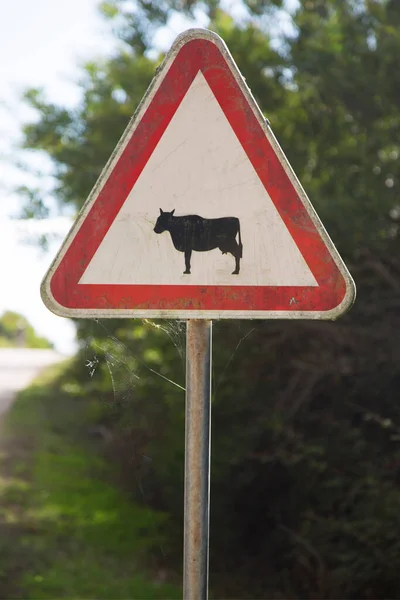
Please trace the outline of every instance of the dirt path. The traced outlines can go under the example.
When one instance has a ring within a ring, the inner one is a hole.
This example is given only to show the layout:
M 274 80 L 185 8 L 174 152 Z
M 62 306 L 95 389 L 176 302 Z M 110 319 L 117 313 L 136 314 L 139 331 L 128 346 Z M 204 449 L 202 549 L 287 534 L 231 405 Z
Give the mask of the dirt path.
M 53 350 L 9 348 L 0 348 L 0 415 L 4 413 L 10 406 L 16 393 L 20 390 L 25 388 L 41 370 L 50 365 L 58 362 L 66 358 Z

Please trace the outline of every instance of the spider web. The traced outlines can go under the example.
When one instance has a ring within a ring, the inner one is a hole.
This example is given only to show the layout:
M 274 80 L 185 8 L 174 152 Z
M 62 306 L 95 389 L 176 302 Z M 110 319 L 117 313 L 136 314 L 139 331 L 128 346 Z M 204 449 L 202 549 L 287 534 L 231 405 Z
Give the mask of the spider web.
M 137 342 L 134 337 L 127 339 L 127 321 L 122 322 L 120 330 L 106 320 L 95 319 L 91 323 L 91 333 L 82 344 L 82 355 L 90 384 L 101 390 L 111 390 L 111 395 L 105 392 L 102 398 L 106 408 L 111 412 L 118 407 L 122 411 L 129 413 L 127 427 L 134 431 L 139 431 L 141 415 L 131 410 L 137 386 L 149 384 L 157 386 L 162 383 L 168 389 L 175 390 L 177 396 L 184 404 L 185 388 L 186 321 L 162 320 L 154 321 L 149 319 L 132 321 L 132 331 L 138 335 Z M 214 402 L 217 398 L 220 387 L 229 376 L 236 355 L 242 345 L 246 343 L 259 325 L 251 321 L 235 322 L 235 335 L 230 335 L 228 340 L 224 339 L 225 324 L 217 321 L 213 323 L 213 337 L 228 346 L 228 359 L 222 363 L 217 361 L 219 366 L 212 370 L 212 397 Z M 154 343 L 167 344 L 169 349 L 173 349 L 174 358 L 180 379 L 172 379 L 162 372 L 162 355 L 161 363 L 157 365 L 150 353 L 145 351 L 142 337 L 151 333 L 155 334 Z M 135 465 L 133 477 L 138 493 L 144 505 L 151 507 L 149 498 L 151 494 L 147 488 L 147 477 L 142 475 L 152 468 L 154 457 L 142 454 L 138 465 L 136 455 L 132 461 Z M 158 564 L 166 559 L 168 552 L 161 540 L 158 545 Z M 156 539 L 158 524 L 154 523 L 154 535 Z M 180 443 L 184 446 L 184 435 Z
M 106 365 L 112 387 L 115 402 L 128 398 L 133 389 L 142 376 L 143 372 L 149 372 L 185 392 L 185 386 L 180 382 L 172 380 L 153 367 L 140 355 L 140 351 L 136 352 L 108 329 L 106 320 L 95 319 L 94 323 L 107 334 L 106 339 L 98 339 L 94 330 L 93 335 L 85 345 L 85 365 L 90 378 L 94 378 L 103 360 Z M 175 320 L 154 321 L 149 319 L 144 319 L 143 323 L 147 326 L 165 334 L 175 347 L 177 359 L 184 367 L 186 352 L 186 322 Z M 221 384 L 229 371 L 230 365 L 241 345 L 258 327 L 251 322 L 244 325 L 242 321 L 238 330 L 238 338 L 226 363 L 221 371 L 217 372 L 213 370 L 212 395 L 215 397 Z M 213 322 L 213 336 L 218 335 L 221 327 L 220 322 Z

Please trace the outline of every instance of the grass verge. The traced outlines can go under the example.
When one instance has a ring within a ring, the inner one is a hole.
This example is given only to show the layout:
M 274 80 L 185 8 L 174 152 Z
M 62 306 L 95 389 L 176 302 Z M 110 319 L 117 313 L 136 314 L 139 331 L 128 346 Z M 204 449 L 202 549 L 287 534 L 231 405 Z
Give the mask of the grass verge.
M 65 367 L 57 365 L 20 394 L 3 421 L 0 449 L 0 598 L 49 599 L 61 598 L 136 599 L 170 599 L 181 598 L 181 589 L 177 586 L 157 581 L 157 574 L 144 569 L 145 560 L 153 548 L 161 544 L 163 525 L 167 519 L 166 515 L 132 503 L 125 493 L 112 483 L 111 469 L 85 433 L 91 424 L 90 403 L 60 389 L 60 375 Z

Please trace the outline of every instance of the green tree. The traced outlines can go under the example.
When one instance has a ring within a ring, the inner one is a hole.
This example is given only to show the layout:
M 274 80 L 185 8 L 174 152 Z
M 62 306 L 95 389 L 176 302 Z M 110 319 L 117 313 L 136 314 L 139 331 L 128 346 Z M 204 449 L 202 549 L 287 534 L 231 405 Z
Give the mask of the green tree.
M 356 279 L 360 295 L 354 310 L 339 323 L 219 323 L 215 326 L 213 431 L 212 584 L 222 596 L 358 598 L 397 597 L 399 561 L 398 470 L 398 409 L 400 300 L 399 221 L 399 126 L 397 57 L 400 51 L 400 4 L 395 0 L 308 0 L 297 4 L 275 0 L 252 0 L 244 3 L 242 15 L 225 12 L 218 2 L 158 2 L 115 0 L 101 7 L 120 39 L 113 56 L 101 64 L 88 64 L 81 77 L 82 103 L 71 111 L 48 102 L 42 92 L 30 90 L 25 99 L 37 112 L 37 120 L 24 127 L 24 148 L 44 152 L 54 160 L 55 195 L 61 205 L 80 208 L 129 120 L 162 58 L 154 47 L 154 35 L 178 11 L 191 19 L 198 17 L 223 36 L 290 161 Z M 85 356 L 95 356 L 99 369 L 86 385 L 86 392 L 111 399 L 109 410 L 101 418 L 118 431 L 118 459 L 124 463 L 127 480 L 134 490 L 138 475 L 149 502 L 171 514 L 171 545 L 179 555 L 181 535 L 183 432 L 183 391 L 169 382 L 183 384 L 183 365 L 175 348 L 182 349 L 182 328 L 166 326 L 171 340 L 159 326 L 125 321 L 79 321 L 78 333 Z M 27 200 L 27 214 L 45 214 L 46 202 L 34 193 Z M 88 380 L 82 359 L 74 374 L 80 382 Z M 141 373 L 132 391 L 132 377 Z M 151 463 L 140 460 L 144 455 L 154 458 Z
M 48 348 L 53 348 L 53 344 L 45 338 L 38 335 L 25 317 L 13 311 L 6 311 L 0 318 L 0 346 L 5 347 Z
M 356 2 L 341 0 L 316 0 L 302 3 L 292 12 L 282 10 L 283 2 L 247 3 L 248 17 L 237 22 L 213 2 L 201 6 L 212 19 L 209 25 L 223 36 L 258 101 L 270 120 L 283 148 L 335 241 L 341 245 L 344 252 L 351 254 L 370 245 L 388 247 L 397 229 L 398 147 L 396 143 L 400 127 L 397 106 L 398 77 L 395 61 L 400 43 L 398 4 L 386 1 Z M 83 203 L 145 91 L 161 57 L 152 60 L 154 33 L 179 9 L 191 16 L 201 9 L 196 4 L 138 2 L 135 9 L 128 0 L 116 0 L 102 5 L 103 12 L 114 24 L 121 42 L 112 58 L 100 64 L 87 64 L 81 77 L 83 96 L 81 104 L 72 111 L 48 102 L 40 90 L 28 90 L 26 100 L 41 116 L 39 121 L 25 126 L 24 147 L 48 153 L 53 159 L 57 184 L 54 193 L 59 202 L 79 208 Z M 289 34 L 271 35 L 283 18 L 290 23 Z M 38 198 L 27 199 L 27 214 L 39 213 Z

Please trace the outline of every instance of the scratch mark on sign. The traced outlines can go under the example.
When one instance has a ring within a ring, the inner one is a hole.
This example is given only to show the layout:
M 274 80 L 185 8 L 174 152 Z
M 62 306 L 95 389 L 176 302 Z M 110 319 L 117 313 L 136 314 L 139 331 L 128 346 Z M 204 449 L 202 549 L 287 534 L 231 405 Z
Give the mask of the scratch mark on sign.
M 154 167 L 153 172 L 154 172 L 171 156 L 178 151 L 178 149 L 187 143 L 187 140 L 184 140 L 179 144 L 169 153 L 164 157 L 162 161 L 161 161 Z

